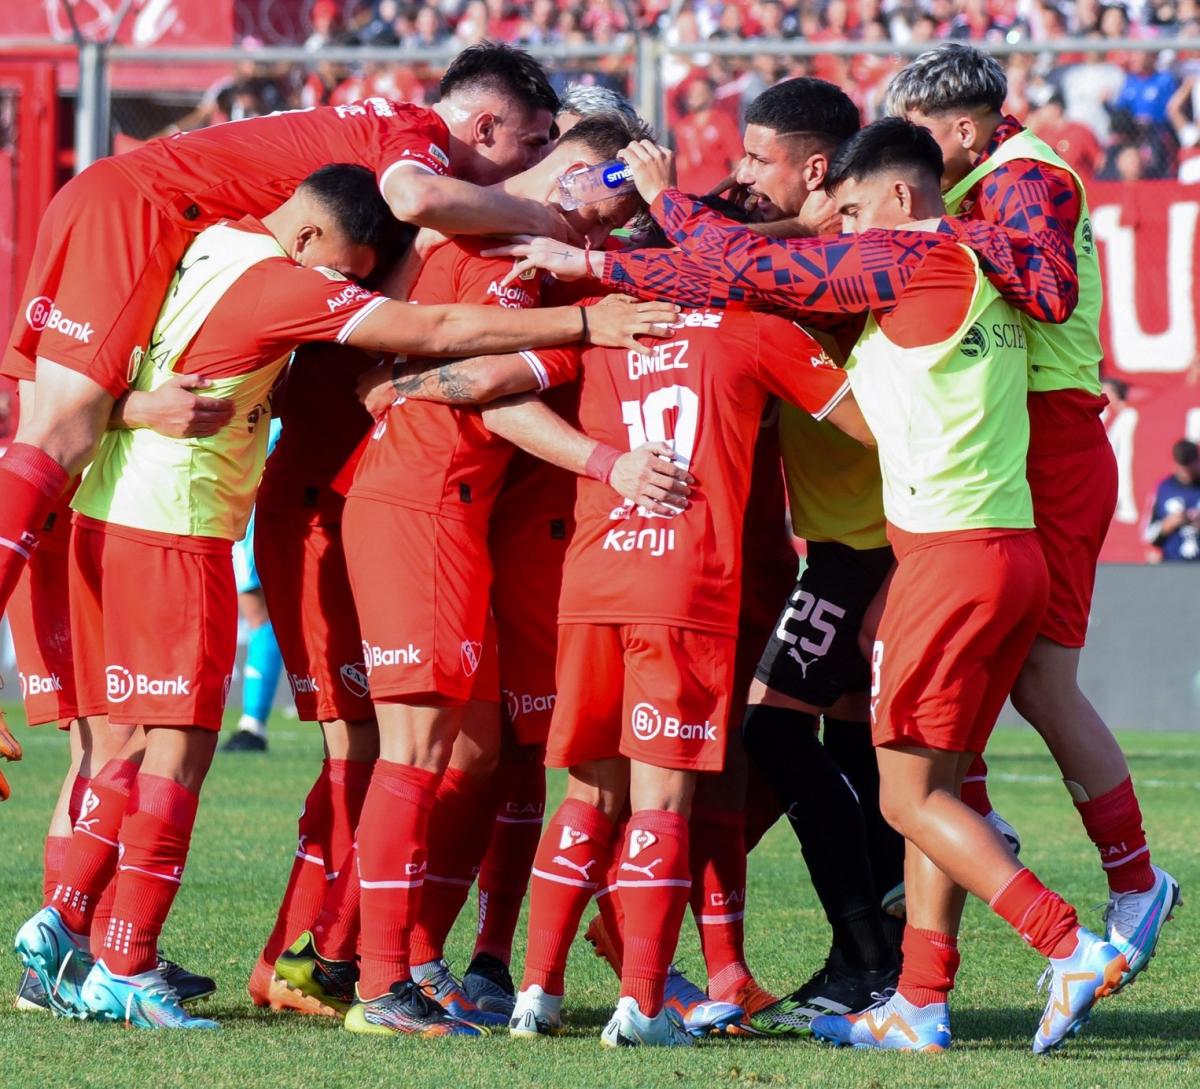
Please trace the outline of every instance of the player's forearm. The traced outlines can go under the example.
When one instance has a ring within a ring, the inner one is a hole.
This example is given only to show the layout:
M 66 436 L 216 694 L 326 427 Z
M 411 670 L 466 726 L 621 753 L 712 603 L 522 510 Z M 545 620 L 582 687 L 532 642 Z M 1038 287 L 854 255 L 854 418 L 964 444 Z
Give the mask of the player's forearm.
M 593 275 L 607 285 L 638 298 L 664 300 L 695 309 L 715 308 L 728 309 L 766 308 L 766 304 L 756 299 L 747 299 L 737 292 L 731 290 L 728 281 L 714 277 L 708 266 L 680 250 L 648 250 L 644 251 L 593 253 L 589 255 Z
M 387 196 L 393 214 L 403 221 L 449 234 L 476 235 L 526 233 L 546 233 L 546 209 L 532 201 L 512 196 L 497 188 L 486 188 L 451 177 L 438 177 L 413 170 L 394 172 Z
M 949 220 L 956 238 L 979 255 L 983 272 L 1006 300 L 1038 321 L 1056 324 L 1064 323 L 1075 310 L 1079 296 L 1079 281 L 1074 244 L 1057 229 L 1046 229 L 1031 233 L 979 220 Z
M 513 352 L 533 347 L 573 342 L 581 339 L 585 330 L 580 307 L 563 307 L 529 310 L 516 310 L 499 307 L 465 304 L 417 306 L 395 302 L 388 302 L 378 306 L 352 330 L 346 341 L 355 347 L 374 352 L 442 358 L 465 357 Z
M 586 475 L 589 460 L 601 444 L 567 423 L 536 396 L 527 394 L 488 406 L 482 410 L 483 421 L 489 430 L 538 458 L 577 475 Z
M 535 389 L 538 382 L 529 365 L 517 354 L 483 356 L 449 362 L 434 368 L 408 374 L 398 373 L 393 375 L 391 385 L 397 396 L 446 404 L 482 404 Z
M 149 426 L 141 410 L 144 404 L 145 393 L 141 391 L 129 390 L 116 401 L 111 412 L 107 426 L 107 430 L 135 429 Z

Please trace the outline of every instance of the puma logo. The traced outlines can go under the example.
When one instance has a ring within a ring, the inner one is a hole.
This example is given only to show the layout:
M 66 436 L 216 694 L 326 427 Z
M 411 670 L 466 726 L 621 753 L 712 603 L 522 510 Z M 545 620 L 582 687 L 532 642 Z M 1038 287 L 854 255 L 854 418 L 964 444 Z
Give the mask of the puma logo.
M 590 870 L 596 863 L 597 859 L 591 859 L 581 865 L 570 860 L 561 855 L 555 855 L 552 862 L 575 871 L 581 875 L 585 881 L 590 881 Z
M 815 657 L 806 661 L 798 652 L 795 648 L 789 648 L 788 655 L 794 659 L 800 666 L 803 678 L 807 680 L 807 669 L 819 659 Z
M 663 859 L 661 857 L 656 859 L 644 866 L 635 865 L 628 862 L 622 862 L 620 868 L 622 872 L 627 871 L 639 873 L 652 880 L 656 879 L 656 875 L 654 872 L 654 867 L 662 863 Z

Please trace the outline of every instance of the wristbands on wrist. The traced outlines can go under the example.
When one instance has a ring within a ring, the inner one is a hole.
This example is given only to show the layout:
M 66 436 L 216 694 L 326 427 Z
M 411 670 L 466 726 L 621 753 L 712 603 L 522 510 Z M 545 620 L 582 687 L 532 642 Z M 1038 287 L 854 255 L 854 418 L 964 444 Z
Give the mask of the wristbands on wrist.
M 587 461 L 585 468 L 585 474 L 590 478 L 605 484 L 609 483 L 613 469 L 622 452 L 615 448 L 603 443 L 598 443 Z

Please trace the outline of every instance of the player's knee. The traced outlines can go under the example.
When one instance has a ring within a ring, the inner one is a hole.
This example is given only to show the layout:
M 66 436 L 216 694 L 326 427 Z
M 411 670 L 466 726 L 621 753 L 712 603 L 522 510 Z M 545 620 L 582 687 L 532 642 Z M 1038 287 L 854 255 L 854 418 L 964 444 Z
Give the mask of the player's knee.
M 894 783 L 881 782 L 879 797 L 879 805 L 881 814 L 890 827 L 903 837 L 909 838 L 921 800 L 912 791 Z

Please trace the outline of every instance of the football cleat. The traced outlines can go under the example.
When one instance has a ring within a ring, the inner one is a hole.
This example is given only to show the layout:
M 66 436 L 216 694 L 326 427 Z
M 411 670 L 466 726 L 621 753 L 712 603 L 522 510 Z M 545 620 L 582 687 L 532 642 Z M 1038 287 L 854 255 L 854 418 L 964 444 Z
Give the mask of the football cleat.
M 74 934 L 66 928 L 57 909 L 47 906 L 41 909 L 21 927 L 15 939 L 14 948 L 22 963 L 37 976 L 52 1011 L 62 1017 L 79 1018 L 85 1014 L 80 997 L 80 989 L 94 963 L 88 950 L 86 937 Z
M 194 1017 L 186 1011 L 174 990 L 156 969 L 130 976 L 117 976 L 108 971 L 103 963 L 97 962 L 90 971 L 80 990 L 80 997 L 89 1019 L 124 1024 L 131 1027 L 205 1030 L 218 1029 L 218 1023 L 209 1019 Z
M 801 1037 L 811 1035 L 813 1020 L 823 1016 L 843 1016 L 864 1011 L 878 1004 L 880 994 L 887 994 L 897 986 L 898 969 L 894 967 L 872 971 L 851 969 L 839 951 L 833 950 L 825 963 L 803 986 L 750 1018 L 751 1027 L 763 1035 L 783 1037 Z
M 948 1004 L 935 1002 L 925 1006 L 915 1006 L 896 993 L 863 1012 L 840 1015 L 822 1015 L 812 1020 L 811 1031 L 816 1038 L 839 1047 L 848 1046 L 852 1048 L 925 1052 L 943 1052 L 951 1046 Z
M 160 951 L 157 957 L 156 969 L 177 994 L 180 1002 L 185 1004 L 214 995 L 218 987 L 213 979 L 189 971 L 177 963 L 165 958 Z
M 1179 884 L 1170 874 L 1152 865 L 1155 880 L 1150 889 L 1144 892 L 1111 893 L 1104 915 L 1106 926 L 1105 940 L 1125 956 L 1128 968 L 1117 989 L 1128 986 L 1147 965 L 1155 953 L 1160 934 L 1166 922 L 1171 919 L 1175 907 L 1182 903 Z
M 884 914 L 894 919 L 903 921 L 906 917 L 906 898 L 904 881 L 900 883 L 883 896 L 881 903 L 881 909 Z
M 238 728 L 221 747 L 221 752 L 266 752 L 268 748 L 267 738 L 250 730 Z
M 548 995 L 540 986 L 534 985 L 517 993 L 512 1015 L 509 1022 L 510 1035 L 519 1038 L 533 1038 L 541 1036 L 556 1036 L 563 1032 L 561 1013 L 563 995 Z
M 1000 834 L 1015 856 L 1019 856 L 1021 848 L 1021 839 L 1015 828 L 993 808 L 984 818 L 990 826 Z
M 743 1020 L 727 1029 L 726 1034 L 732 1036 L 756 1036 L 760 1035 L 753 1027 L 751 1020 L 754 1014 L 774 1004 L 778 999 L 766 990 L 751 977 L 747 977 L 731 992 L 726 996 L 726 1000 L 742 1008 L 746 1012 Z
M 488 1029 L 451 1017 L 426 989 L 408 980 L 394 985 L 389 991 L 378 997 L 367 999 L 357 998 L 345 1016 L 344 1029 L 354 1033 L 392 1036 L 407 1035 L 426 1037 L 455 1036 L 488 1036 Z
M 675 965 L 671 965 L 668 971 L 664 995 L 664 1008 L 672 1011 L 689 1034 L 698 1037 L 724 1033 L 727 1029 L 744 1021 L 747 1014 L 742 1007 L 732 1003 L 712 1000 L 693 983 L 684 976 Z
M 472 1024 L 495 1026 L 508 1024 L 507 1015 L 482 1010 L 469 998 L 461 981 L 453 975 L 444 958 L 419 965 L 412 965 L 411 972 L 413 981 L 446 1010 L 451 1016 Z
M 629 995 L 620 998 L 614 1013 L 602 1032 L 600 1040 L 602 1046 L 611 1047 L 653 1046 L 670 1047 L 693 1047 L 694 1041 L 690 1032 L 686 1030 L 675 1014 L 665 1006 L 654 1017 L 646 1017 L 641 1011 L 635 999 Z
M 45 991 L 36 973 L 27 968 L 23 973 L 18 988 L 14 1005 L 17 1010 L 28 1012 L 50 1011 L 51 1007 Z
M 585 932 L 584 939 L 592 945 L 595 955 L 606 960 L 619 979 L 622 973 L 622 958 L 615 943 L 608 933 L 601 915 L 597 915 L 590 922 Z
M 1096 1002 L 1118 990 L 1128 966 L 1124 955 L 1109 943 L 1081 927 L 1077 931 L 1077 947 L 1068 957 L 1051 958 L 1039 984 L 1039 989 L 1048 991 L 1047 1003 L 1033 1040 L 1032 1049 L 1035 1054 L 1043 1054 L 1057 1049 L 1080 1032 Z
M 508 966 L 491 954 L 481 953 L 475 955 L 463 978 L 463 987 L 468 997 L 480 1011 L 502 1015 L 506 1020 L 512 1016 L 514 1008 L 515 989 Z
M 274 974 L 292 994 L 286 1000 L 280 995 L 281 1005 L 274 1008 L 286 1008 L 309 1014 L 336 1017 L 345 1014 L 356 1000 L 355 992 L 358 970 L 355 961 L 338 961 L 324 958 L 316 951 L 311 933 L 306 931 L 275 961 Z

